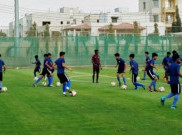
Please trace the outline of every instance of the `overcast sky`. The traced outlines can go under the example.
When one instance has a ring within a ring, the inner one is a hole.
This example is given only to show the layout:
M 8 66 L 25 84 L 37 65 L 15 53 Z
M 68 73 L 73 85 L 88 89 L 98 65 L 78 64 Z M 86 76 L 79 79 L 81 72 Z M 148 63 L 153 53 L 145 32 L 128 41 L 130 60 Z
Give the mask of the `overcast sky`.
M 101 11 L 106 12 L 110 11 L 111 13 L 114 9 L 115 8 L 120 7 L 124 7 L 128 8 L 130 12 L 137 12 L 138 10 L 138 1 L 140 0 L 19 0 L 20 7 L 20 17 L 23 17 L 26 12 L 31 13 L 31 12 L 35 12 L 40 10 L 45 12 L 50 10 L 51 11 L 59 11 L 59 8 L 62 7 L 79 7 L 81 11 L 86 12 L 96 12 Z M 9 22 L 13 20 L 14 19 L 13 14 L 13 10 L 14 0 L 0 0 L 0 26 L 8 26 Z

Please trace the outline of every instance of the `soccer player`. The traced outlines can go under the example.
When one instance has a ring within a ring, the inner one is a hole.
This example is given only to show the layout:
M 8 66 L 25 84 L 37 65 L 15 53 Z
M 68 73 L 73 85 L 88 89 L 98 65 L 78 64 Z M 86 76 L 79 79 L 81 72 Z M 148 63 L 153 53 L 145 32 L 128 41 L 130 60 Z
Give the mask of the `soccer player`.
M 72 71 L 72 69 L 65 64 L 65 58 L 64 60 L 65 56 L 65 52 L 60 52 L 60 58 L 58 58 L 55 62 L 54 67 L 56 68 L 57 65 L 57 75 L 61 83 L 62 85 L 63 83 L 63 96 L 67 96 L 66 95 L 67 90 L 70 94 L 71 93 L 70 89 L 71 85 L 71 81 L 70 80 L 66 74 L 65 72 L 65 68 L 69 70 L 70 71 Z
M 36 61 L 31 64 L 35 64 L 36 65 L 34 71 L 34 77 L 36 77 L 36 72 L 40 73 L 41 69 L 41 63 L 39 59 L 38 60 L 38 55 L 36 55 L 35 58 Z
M 95 81 L 95 72 L 96 74 L 96 83 L 98 83 L 99 75 L 101 66 L 99 54 L 99 50 L 95 50 L 95 54 L 93 55 L 91 59 L 92 59 L 93 69 L 93 74 L 92 78 L 93 84 Z
M 37 84 L 43 79 L 41 78 L 45 78 L 47 74 L 47 76 L 49 76 L 49 72 L 48 72 L 46 63 L 48 62 L 48 54 L 44 54 L 44 60 L 43 64 L 44 62 L 42 73 L 41 72 L 39 79 L 38 77 L 38 81 L 37 79 L 34 84 L 33 83 L 34 87 L 37 87 Z
M 49 81 L 48 87 L 52 87 L 53 80 L 53 76 L 54 68 L 53 63 L 51 59 L 52 56 L 51 53 L 48 53 L 48 57 L 46 63 L 45 64 L 47 68 L 48 74 L 48 83 Z
M 167 69 L 170 64 L 169 61 L 170 61 L 170 57 L 171 53 L 169 52 L 167 52 L 167 55 L 163 60 L 162 64 L 165 71 L 165 73 Z M 165 74 L 164 79 L 166 78 L 166 80 L 168 76 Z
M 145 80 L 146 78 L 146 69 L 147 65 L 150 60 L 149 56 L 149 52 L 145 52 L 146 61 L 145 62 L 146 65 L 144 71 L 143 79 L 141 80 Z
M 116 69 L 118 67 L 117 75 L 117 79 L 119 83 L 119 86 L 121 86 L 120 75 L 121 75 L 123 79 L 124 85 L 126 85 L 126 80 L 125 75 L 127 67 L 127 65 L 123 59 L 121 57 L 120 59 L 120 54 L 118 53 L 116 53 L 115 56 L 117 62 Z
M 146 68 L 148 76 L 150 77 L 152 81 L 149 87 L 148 86 L 148 90 L 152 92 L 152 85 L 154 89 L 154 92 L 157 92 L 156 88 L 156 84 L 157 80 L 156 76 L 153 71 L 154 68 L 158 70 L 156 66 L 155 65 L 155 60 L 157 60 L 158 54 L 154 53 L 152 55 L 152 60 L 151 58 L 150 62 L 148 62 L 147 68 Z
M 173 58 L 174 63 L 173 63 L 168 67 L 166 71 L 167 75 L 171 76 L 170 77 L 170 81 L 167 80 L 170 85 L 171 89 L 171 93 L 166 96 L 161 98 L 161 103 L 164 107 L 164 104 L 165 100 L 174 96 L 174 100 L 172 104 L 171 109 L 176 109 L 176 105 L 179 99 L 179 98 L 181 91 L 181 86 L 179 81 L 179 77 L 181 77 L 182 79 L 182 74 L 180 74 L 180 65 L 178 64 L 179 60 L 179 55 L 174 55 Z
M 138 87 L 142 87 L 145 91 L 145 85 L 141 84 L 137 82 L 138 71 L 139 69 L 138 68 L 138 64 L 134 59 L 135 55 L 134 54 L 130 54 L 129 59 L 130 57 L 130 67 L 131 67 L 130 71 L 132 71 L 132 82 L 135 87 L 135 90 L 138 90 Z
M 4 61 L 1 59 L 1 53 L 0 56 L 0 94 L 2 89 L 3 83 L 2 84 L 3 79 L 3 73 L 5 73 L 6 69 Z

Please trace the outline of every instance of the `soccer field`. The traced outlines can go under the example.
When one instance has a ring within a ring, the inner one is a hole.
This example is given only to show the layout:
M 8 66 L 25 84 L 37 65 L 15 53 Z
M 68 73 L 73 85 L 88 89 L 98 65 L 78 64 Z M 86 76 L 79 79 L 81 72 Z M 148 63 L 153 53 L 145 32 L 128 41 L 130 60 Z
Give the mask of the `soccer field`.
M 7 93 L 0 94 L 0 134 L 21 135 L 35 135 L 33 134 L 42 135 L 173 135 L 182 135 L 182 99 L 180 99 L 177 105 L 179 109 L 171 110 L 170 107 L 173 99 L 167 100 L 165 106 L 161 108 L 160 101 L 160 97 L 165 95 L 170 92 L 169 85 L 164 83 L 162 79 L 164 73 L 162 68 L 156 72 L 160 75 L 160 79 L 157 84 L 158 88 L 162 86 L 165 87 L 166 91 L 162 93 L 152 93 L 147 90 L 139 89 L 138 91 L 134 90 L 134 87 L 131 82 L 131 74 L 127 73 L 127 83 L 128 87 L 127 90 L 123 90 L 117 86 L 113 88 L 110 83 L 114 81 L 116 82 L 116 68 L 104 68 L 101 72 L 100 80 L 99 84 L 92 84 L 91 82 L 92 68 L 73 68 L 73 72 L 67 72 L 72 81 L 72 89 L 77 90 L 77 97 L 72 97 L 68 96 L 63 98 L 62 93 L 62 87 L 57 87 L 49 88 L 41 86 L 41 82 L 35 89 L 32 85 L 33 83 L 33 69 L 9 69 L 4 76 L 4 86 L 8 87 Z M 148 76 L 146 81 L 138 81 L 143 83 L 147 86 L 151 82 Z M 55 73 L 54 84 L 55 86 L 58 81 L 57 77 Z M 142 72 L 140 67 L 140 78 L 142 78 Z

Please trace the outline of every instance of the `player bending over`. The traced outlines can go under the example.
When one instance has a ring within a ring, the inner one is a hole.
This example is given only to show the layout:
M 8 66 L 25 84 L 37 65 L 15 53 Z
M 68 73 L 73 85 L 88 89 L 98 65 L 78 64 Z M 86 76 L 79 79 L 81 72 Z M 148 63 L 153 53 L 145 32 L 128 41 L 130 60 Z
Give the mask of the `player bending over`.
M 169 52 L 167 52 L 167 56 L 165 57 L 164 58 L 162 64 L 165 71 L 165 77 L 164 75 L 163 79 L 167 79 L 168 81 L 167 77 L 169 76 L 166 75 L 166 71 L 169 65 L 170 65 L 169 60 L 170 62 L 170 57 L 171 53 Z
M 38 55 L 36 55 L 35 58 L 36 61 L 31 64 L 35 64 L 36 65 L 34 71 L 34 77 L 36 77 L 36 72 L 40 73 L 41 71 L 41 63 L 39 59 L 38 60 Z
M 96 77 L 96 83 L 98 83 L 99 76 L 101 65 L 100 61 L 99 52 L 98 50 L 95 50 L 95 53 L 92 57 L 93 70 L 93 74 L 92 78 L 93 84 L 95 81 L 95 72 L 96 74 L 97 79 Z
M 181 91 L 181 86 L 179 81 L 179 77 L 181 77 L 182 79 L 182 74 L 180 74 L 180 65 L 178 64 L 179 60 L 179 55 L 174 55 L 173 58 L 174 63 L 173 63 L 168 67 L 166 71 L 167 75 L 171 76 L 170 77 L 170 81 L 167 82 L 170 84 L 171 89 L 171 93 L 166 96 L 161 98 L 161 103 L 164 107 L 164 104 L 165 100 L 174 96 L 174 100 L 172 104 L 171 109 L 176 109 L 176 105 L 179 99 L 179 98 Z
M 0 56 L 0 94 L 2 89 L 3 83 L 2 84 L 3 78 L 3 72 L 4 74 L 6 69 L 4 61 L 1 59 L 1 53 Z
M 65 60 L 65 52 L 60 52 L 60 58 L 58 58 L 55 62 L 54 67 L 58 66 L 57 67 L 57 75 L 61 83 L 62 85 L 63 83 L 63 96 L 66 96 L 66 92 L 67 90 L 70 94 L 71 93 L 70 89 L 71 85 L 71 81 L 70 80 L 66 74 L 65 72 L 65 68 L 69 70 L 70 71 L 72 71 L 72 69 L 67 66 L 66 67 Z
M 156 85 L 157 80 L 156 76 L 153 71 L 154 67 L 156 70 L 157 68 L 155 65 L 155 60 L 157 60 L 158 54 L 154 53 L 152 55 L 152 60 L 150 60 L 150 63 L 149 61 L 146 70 L 147 68 L 147 74 L 151 79 L 152 81 L 149 87 L 148 86 L 148 90 L 152 92 L 152 85 L 154 89 L 154 92 L 157 92 Z
M 127 67 L 127 65 L 123 59 L 121 57 L 120 59 L 120 54 L 118 53 L 116 53 L 115 56 L 117 62 L 116 69 L 118 67 L 117 75 L 117 79 L 119 83 L 119 86 L 121 86 L 120 75 L 121 75 L 123 79 L 124 85 L 126 85 L 126 80 L 125 75 Z
M 137 82 L 138 71 L 139 69 L 138 68 L 138 64 L 134 59 L 135 55 L 134 54 L 130 54 L 129 59 L 130 57 L 130 67 L 131 67 L 130 71 L 132 71 L 132 82 L 135 87 L 135 90 L 138 90 L 138 87 L 142 87 L 145 91 L 145 85 L 141 84 Z

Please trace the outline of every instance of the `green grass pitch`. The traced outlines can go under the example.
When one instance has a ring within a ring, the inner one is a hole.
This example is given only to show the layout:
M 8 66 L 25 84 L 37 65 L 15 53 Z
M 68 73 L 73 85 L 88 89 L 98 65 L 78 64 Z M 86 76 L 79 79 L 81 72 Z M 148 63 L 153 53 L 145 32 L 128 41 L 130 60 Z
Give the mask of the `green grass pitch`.
M 60 87 L 49 88 L 41 86 L 41 82 L 36 89 L 32 86 L 33 82 L 33 69 L 22 69 L 18 70 L 14 69 L 9 69 L 4 76 L 4 86 L 8 87 L 7 93 L 0 94 L 0 134 L 3 135 L 68 135 L 182 135 L 182 99 L 180 99 L 177 105 L 179 107 L 175 110 L 169 110 L 173 99 L 167 100 L 165 106 L 161 108 L 160 101 L 160 97 L 165 95 L 170 92 L 169 86 L 163 82 L 162 78 L 164 73 L 162 68 L 156 72 L 160 74 L 160 79 L 157 83 L 158 88 L 162 86 L 165 87 L 166 91 L 162 93 L 152 93 L 146 90 L 141 89 L 137 91 L 133 90 L 134 87 L 131 82 L 131 74 L 127 73 L 127 82 L 128 86 L 127 90 L 123 90 L 117 86 L 113 88 L 110 83 L 113 81 L 117 82 L 116 79 L 116 68 L 105 68 L 101 71 L 100 82 L 99 84 L 91 84 L 91 78 L 92 68 L 74 68 L 72 72 L 67 72 L 72 81 L 72 89 L 77 90 L 77 97 L 72 97 L 68 96 L 63 98 L 62 93 L 62 88 Z M 148 76 L 146 81 L 138 81 L 140 82 L 144 82 L 146 86 L 151 82 Z M 54 86 L 58 80 L 55 73 Z M 142 78 L 142 73 L 140 70 L 140 77 Z

